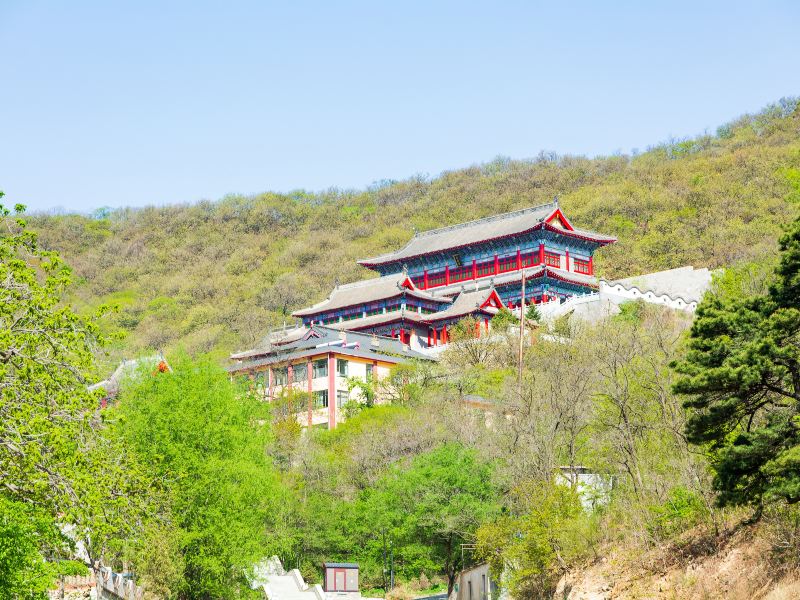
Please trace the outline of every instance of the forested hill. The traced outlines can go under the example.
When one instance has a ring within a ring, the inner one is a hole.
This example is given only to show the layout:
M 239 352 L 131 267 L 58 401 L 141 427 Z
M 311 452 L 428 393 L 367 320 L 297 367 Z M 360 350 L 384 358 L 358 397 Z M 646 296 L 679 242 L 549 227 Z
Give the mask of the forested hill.
M 546 202 L 558 195 L 565 212 L 577 225 L 618 236 L 619 243 L 598 253 L 596 264 L 600 274 L 615 277 L 685 265 L 716 267 L 757 259 L 773 253 L 782 225 L 792 220 L 800 205 L 800 112 L 795 101 L 782 101 L 756 115 L 748 115 L 720 127 L 715 134 L 657 145 L 642 154 L 593 158 L 545 155 L 529 161 L 499 159 L 487 164 L 445 173 L 433 179 L 422 177 L 373 185 L 368 190 L 234 196 L 219 201 L 155 208 L 100 211 L 94 216 L 36 216 L 31 220 L 46 247 L 60 251 L 76 271 L 78 283 L 73 292 L 77 306 L 88 309 L 102 303 L 118 304 L 120 310 L 109 318 L 108 327 L 127 332 L 108 358 L 108 362 L 152 348 L 215 352 L 219 356 L 254 344 L 268 327 L 282 322 L 292 310 L 323 299 L 336 281 L 343 282 L 371 276 L 354 261 L 400 247 L 418 230 L 424 230 Z

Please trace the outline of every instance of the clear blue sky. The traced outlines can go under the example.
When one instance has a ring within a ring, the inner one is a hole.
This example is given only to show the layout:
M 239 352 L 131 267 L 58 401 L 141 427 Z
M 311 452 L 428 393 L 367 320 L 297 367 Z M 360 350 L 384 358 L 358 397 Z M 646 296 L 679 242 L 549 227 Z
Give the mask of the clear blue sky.
M 22 202 L 34 209 L 62 208 L 84 212 L 100 206 L 162 204 L 273 190 L 364 187 L 374 181 L 463 167 L 503 155 L 515 158 L 533 157 L 541 150 L 591 155 L 641 149 L 670 137 L 694 135 L 785 96 L 800 94 L 800 2 L 749 2 L 466 2 L 336 2 L 72 1 L 0 0 L 0 183 L 8 203 Z

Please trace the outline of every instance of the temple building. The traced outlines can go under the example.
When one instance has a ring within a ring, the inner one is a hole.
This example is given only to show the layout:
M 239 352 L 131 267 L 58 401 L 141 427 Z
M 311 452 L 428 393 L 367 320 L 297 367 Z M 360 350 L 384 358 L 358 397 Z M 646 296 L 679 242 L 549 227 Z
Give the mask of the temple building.
M 230 355 L 234 363 L 229 369 L 232 376 L 248 376 L 266 399 L 273 399 L 291 389 L 307 393 L 307 407 L 297 415 L 299 421 L 308 426 L 325 424 L 332 429 L 341 419 L 345 402 L 358 399 L 358 391 L 352 389 L 352 379 L 384 379 L 394 365 L 416 359 L 429 360 L 447 342 L 453 325 L 467 317 L 474 317 L 476 337 L 490 332 L 490 320 L 502 307 L 519 308 L 525 278 L 525 304 L 546 302 L 550 305 L 590 295 L 597 296 L 598 282 L 594 276 L 593 253 L 598 248 L 616 241 L 614 237 L 575 228 L 555 202 L 417 234 L 400 250 L 358 262 L 380 274 L 376 277 L 336 287 L 325 301 L 293 313 L 302 322 L 293 328 L 276 332 L 258 348 Z
M 394 365 L 414 360 L 427 360 L 426 356 L 413 350 L 396 339 L 361 333 L 338 330 L 318 325 L 277 332 L 266 340 L 259 348 L 230 355 L 234 363 L 227 369 L 232 377 L 245 376 L 250 378 L 255 392 L 269 402 L 291 391 L 305 394 L 304 404 L 296 414 L 298 421 L 306 426 L 327 425 L 330 429 L 343 420 L 343 409 L 348 400 L 364 401 L 360 389 L 353 389 L 349 382 L 355 379 L 367 382 L 386 378 Z
M 379 277 L 337 286 L 325 301 L 293 313 L 307 326 L 318 324 L 337 329 L 372 333 L 395 338 L 415 348 L 424 349 L 448 343 L 448 328 L 468 315 L 476 318 L 482 330 L 488 331 L 490 318 L 502 307 L 517 308 L 521 303 L 522 278 L 525 274 L 525 305 L 589 294 L 599 289 L 594 274 L 593 253 L 598 248 L 616 241 L 615 237 L 575 228 L 554 201 L 547 204 L 451 226 L 418 233 L 400 250 L 357 262 L 379 273 Z

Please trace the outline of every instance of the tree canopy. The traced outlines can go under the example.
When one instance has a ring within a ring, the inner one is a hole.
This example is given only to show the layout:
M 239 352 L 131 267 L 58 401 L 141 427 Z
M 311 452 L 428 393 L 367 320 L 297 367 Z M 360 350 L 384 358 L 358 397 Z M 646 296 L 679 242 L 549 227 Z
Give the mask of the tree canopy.
M 266 453 L 270 434 L 267 406 L 245 390 L 234 386 L 225 372 L 208 357 L 191 359 L 185 355 L 171 359 L 172 371 L 163 373 L 144 370 L 125 386 L 117 405 L 109 414 L 113 434 L 121 439 L 145 468 L 154 486 L 153 495 L 161 501 L 152 521 L 151 536 L 140 540 L 139 561 L 142 581 L 186 598 L 233 598 L 246 591 L 248 568 L 269 554 L 267 531 L 281 502 L 274 470 Z M 166 539 L 173 547 L 154 557 L 149 544 Z
M 800 218 L 780 240 L 781 260 L 767 293 L 748 298 L 710 296 L 700 304 L 691 331 L 687 356 L 675 366 L 682 376 L 675 386 L 676 391 L 689 395 L 685 405 L 691 409 L 686 431 L 691 442 L 709 446 L 716 475 L 715 484 L 723 504 L 760 504 L 765 500 L 784 499 L 792 503 L 800 501 L 800 331 Z
M 5 543 L 1 578 L 10 585 L 25 585 L 26 577 L 38 580 L 32 590 L 46 589 L 59 570 L 57 564 L 74 541 L 81 540 L 92 561 L 134 528 L 141 507 L 136 470 L 121 449 L 105 436 L 98 414 L 98 397 L 86 388 L 94 371 L 94 354 L 100 340 L 96 321 L 78 315 L 65 301 L 65 292 L 71 281 L 71 272 L 56 252 L 41 249 L 37 236 L 29 230 L 26 221 L 0 206 L 0 416 L 0 502 L 2 506 Z M 58 526 L 73 525 L 72 540 L 61 534 Z M 46 566 L 45 557 L 56 562 Z M 18 570 L 15 577 L 7 569 Z

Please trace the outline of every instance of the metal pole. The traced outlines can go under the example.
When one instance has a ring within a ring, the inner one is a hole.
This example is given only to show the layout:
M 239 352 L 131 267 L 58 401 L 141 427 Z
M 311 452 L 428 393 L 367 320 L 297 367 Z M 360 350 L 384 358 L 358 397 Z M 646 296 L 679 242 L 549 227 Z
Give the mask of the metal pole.
M 382 532 L 383 542 L 383 567 L 382 571 L 384 588 L 386 588 L 387 558 L 386 544 L 386 540 L 385 531 Z
M 518 355 L 518 393 L 521 398 L 522 390 L 522 380 L 523 360 L 524 338 L 526 301 L 525 296 L 525 287 L 526 283 L 525 276 L 525 269 L 522 270 L 521 291 L 521 300 L 520 307 L 521 311 L 520 318 L 520 333 Z
M 394 573 L 393 552 L 393 544 L 391 539 L 390 542 L 390 589 L 394 589 Z

